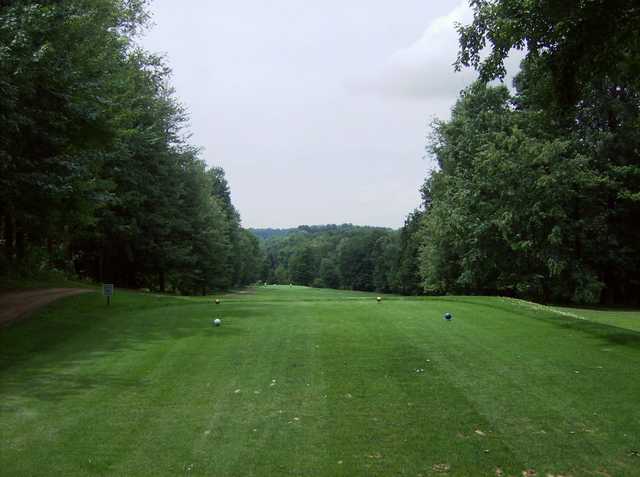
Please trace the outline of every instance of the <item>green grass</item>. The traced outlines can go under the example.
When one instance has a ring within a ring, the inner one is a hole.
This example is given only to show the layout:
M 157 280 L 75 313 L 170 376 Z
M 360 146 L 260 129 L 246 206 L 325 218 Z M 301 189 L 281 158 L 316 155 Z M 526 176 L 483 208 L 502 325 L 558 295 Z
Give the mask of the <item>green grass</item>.
M 640 332 L 640 311 L 621 308 L 588 308 L 554 307 L 554 309 L 596 322 L 621 327 Z
M 640 467 L 640 378 L 640 333 L 608 321 L 585 320 L 511 300 L 484 297 L 406 298 L 385 296 L 379 305 L 372 294 L 282 286 L 229 294 L 215 307 L 211 299 L 167 297 L 119 292 L 110 308 L 98 294 L 81 295 L 58 302 L 33 318 L 0 331 L 0 474 L 9 476 L 94 475 L 203 475 L 213 476 L 495 475 L 498 467 L 507 475 L 522 475 L 522 470 L 533 469 L 542 477 L 548 474 L 634 476 Z M 222 327 L 212 328 L 212 318 L 222 317 Z M 441 319 L 446 310 L 454 314 L 452 323 Z

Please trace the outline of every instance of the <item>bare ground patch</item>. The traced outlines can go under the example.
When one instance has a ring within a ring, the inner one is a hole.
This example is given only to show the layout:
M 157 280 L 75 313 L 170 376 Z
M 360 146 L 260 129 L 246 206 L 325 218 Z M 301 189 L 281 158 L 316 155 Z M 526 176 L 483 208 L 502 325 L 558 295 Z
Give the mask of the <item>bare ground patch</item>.
M 12 322 L 25 318 L 38 309 L 48 304 L 61 298 L 95 291 L 91 289 L 75 288 L 49 288 L 47 289 L 41 289 L 16 291 L 0 294 L 0 327 L 5 326 Z

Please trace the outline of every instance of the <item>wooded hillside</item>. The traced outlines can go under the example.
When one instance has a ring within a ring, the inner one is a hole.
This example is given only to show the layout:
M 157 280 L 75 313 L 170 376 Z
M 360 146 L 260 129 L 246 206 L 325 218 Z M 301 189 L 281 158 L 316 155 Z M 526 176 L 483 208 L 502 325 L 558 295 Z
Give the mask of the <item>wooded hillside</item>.
M 3 2 L 0 8 L 0 171 L 0 272 L 18 275 L 33 275 L 52 269 L 126 286 L 198 292 L 255 282 L 261 258 L 257 239 L 240 227 L 240 217 L 233 205 L 223 169 L 206 166 L 196 147 L 188 143 L 184 127 L 189 119 L 170 86 L 170 72 L 161 58 L 138 47 L 134 38 L 148 20 L 144 1 L 93 0 L 63 1 L 17 1 Z

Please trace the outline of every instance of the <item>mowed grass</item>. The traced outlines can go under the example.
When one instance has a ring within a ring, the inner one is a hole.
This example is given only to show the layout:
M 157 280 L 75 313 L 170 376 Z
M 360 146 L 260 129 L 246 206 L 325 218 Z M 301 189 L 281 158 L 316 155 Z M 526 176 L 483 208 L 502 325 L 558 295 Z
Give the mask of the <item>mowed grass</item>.
M 559 311 L 575 315 L 575 316 L 597 322 L 625 328 L 640 332 L 640 310 L 633 310 L 622 308 L 591 308 L 553 307 Z
M 575 318 L 513 300 L 478 297 L 414 298 L 386 297 L 379 305 L 372 294 L 284 286 L 260 288 L 225 296 L 217 307 L 210 298 L 174 298 L 119 292 L 110 308 L 97 293 L 64 299 L 30 319 L 0 331 L 0 474 L 9 476 L 94 475 L 138 476 L 157 475 L 257 476 L 452 475 L 456 476 L 507 475 L 567 475 L 634 476 L 640 473 L 640 332 L 616 325 L 615 315 L 605 323 Z M 455 316 L 451 323 L 441 319 L 447 310 Z M 215 316 L 224 321 L 218 329 L 210 324 Z

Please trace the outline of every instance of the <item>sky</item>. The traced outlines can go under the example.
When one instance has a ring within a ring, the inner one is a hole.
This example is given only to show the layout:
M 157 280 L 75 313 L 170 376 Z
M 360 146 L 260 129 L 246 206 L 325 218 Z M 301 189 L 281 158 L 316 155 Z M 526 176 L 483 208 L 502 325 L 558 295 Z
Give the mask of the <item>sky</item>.
M 153 0 L 150 7 L 153 25 L 139 41 L 147 50 L 163 54 L 173 71 L 172 82 L 179 100 L 190 111 L 191 144 L 203 147 L 202 157 L 208 164 L 224 167 L 234 201 L 245 227 L 288 227 L 306 224 L 348 223 L 400 228 L 407 214 L 420 205 L 420 187 L 434 164 L 425 151 L 430 124 L 435 117 L 446 119 L 460 91 L 477 77 L 471 69 L 455 74 L 453 67 L 458 47 L 454 21 L 468 23 L 472 17 L 466 1 L 389 0 L 214 0 Z

